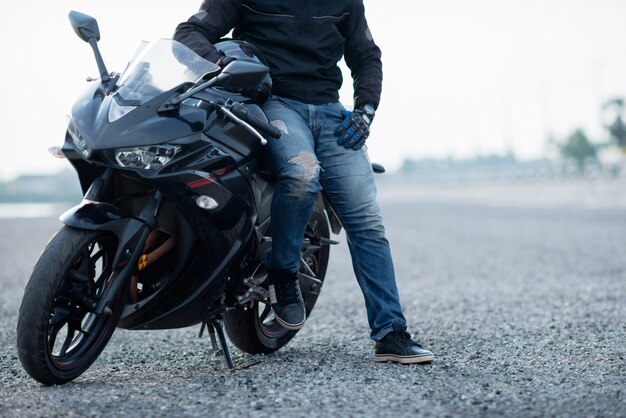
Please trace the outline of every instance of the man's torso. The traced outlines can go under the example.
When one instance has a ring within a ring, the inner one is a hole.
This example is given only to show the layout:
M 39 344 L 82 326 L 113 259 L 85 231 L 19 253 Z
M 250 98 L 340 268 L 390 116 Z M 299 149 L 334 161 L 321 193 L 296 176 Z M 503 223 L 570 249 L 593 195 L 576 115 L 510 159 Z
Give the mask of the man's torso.
M 256 45 L 268 61 L 274 82 L 274 90 L 276 94 L 297 99 L 309 103 L 328 103 L 337 101 L 342 78 L 337 62 L 343 57 L 345 42 L 344 29 L 346 20 L 350 15 L 352 0 L 242 0 L 241 17 L 233 32 L 233 37 L 248 41 Z

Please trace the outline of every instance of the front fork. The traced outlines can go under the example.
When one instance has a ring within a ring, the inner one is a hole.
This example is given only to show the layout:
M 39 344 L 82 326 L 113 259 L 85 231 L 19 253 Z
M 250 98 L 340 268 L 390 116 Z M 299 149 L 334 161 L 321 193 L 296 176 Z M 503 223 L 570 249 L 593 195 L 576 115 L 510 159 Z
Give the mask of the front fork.
M 102 176 L 94 181 L 86 193 L 82 203 L 66 212 L 60 218 L 64 224 L 78 229 L 110 232 L 116 236 L 118 245 L 113 261 L 113 271 L 107 279 L 107 285 L 92 311 L 97 314 L 110 315 L 113 311 L 112 307 L 120 293 L 129 286 L 130 278 L 136 269 L 147 239 L 150 233 L 156 227 L 156 217 L 164 199 L 164 195 L 159 191 L 155 191 L 153 198 L 146 203 L 138 217 L 132 217 L 124 213 L 115 206 L 100 202 L 110 182 L 113 174 L 108 169 Z

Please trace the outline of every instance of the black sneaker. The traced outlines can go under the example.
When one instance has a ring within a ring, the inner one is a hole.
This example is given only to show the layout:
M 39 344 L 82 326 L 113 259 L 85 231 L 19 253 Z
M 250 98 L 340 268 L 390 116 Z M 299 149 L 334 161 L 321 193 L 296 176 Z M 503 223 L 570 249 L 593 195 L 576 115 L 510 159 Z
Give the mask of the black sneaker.
M 432 352 L 422 348 L 420 344 L 411 340 L 410 334 L 404 331 L 392 331 L 375 344 L 375 362 L 386 362 L 390 361 L 405 364 L 428 363 L 434 361 L 434 356 Z
M 283 327 L 289 330 L 298 330 L 302 328 L 306 319 L 306 313 L 297 275 L 297 273 L 283 270 L 270 270 L 268 278 L 270 302 L 277 322 Z

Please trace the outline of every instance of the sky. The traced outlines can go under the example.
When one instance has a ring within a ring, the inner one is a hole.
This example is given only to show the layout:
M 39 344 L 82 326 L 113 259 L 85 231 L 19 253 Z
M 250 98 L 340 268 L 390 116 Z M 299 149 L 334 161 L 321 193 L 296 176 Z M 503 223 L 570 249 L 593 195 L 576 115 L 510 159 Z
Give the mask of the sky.
M 394 170 L 407 158 L 468 158 L 479 155 L 513 153 L 521 159 L 538 158 L 550 153 L 546 138 L 563 139 L 576 128 L 583 128 L 596 142 L 606 141 L 606 133 L 602 128 L 601 104 L 610 98 L 626 95 L 626 0 L 365 0 L 366 15 L 375 40 L 383 52 L 383 95 L 368 142 L 370 158 Z M 121 0 L 30 0 L 6 2 L 0 15 L 0 142 L 0 180 L 9 180 L 25 173 L 45 174 L 58 172 L 69 166 L 68 162 L 51 157 L 46 149 L 63 141 L 67 115 L 74 99 L 86 86 L 85 77 L 98 75 L 91 49 L 73 33 L 67 18 L 69 10 L 77 10 L 98 19 L 101 33 L 100 49 L 109 70 L 122 71 L 141 41 L 171 37 L 176 25 L 197 11 L 201 1 Z M 343 66 L 345 79 L 340 98 L 348 106 L 353 101 L 349 71 Z

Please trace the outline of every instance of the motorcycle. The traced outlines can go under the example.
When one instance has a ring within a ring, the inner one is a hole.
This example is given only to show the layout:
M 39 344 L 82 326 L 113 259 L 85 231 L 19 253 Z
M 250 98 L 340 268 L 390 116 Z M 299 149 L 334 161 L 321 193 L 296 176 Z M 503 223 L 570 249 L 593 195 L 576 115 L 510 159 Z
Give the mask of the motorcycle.
M 242 57 L 221 68 L 176 41 L 161 39 L 143 46 L 121 74 L 108 72 L 98 48 L 99 30 L 96 19 L 74 11 L 68 16 L 75 33 L 92 47 L 100 75 L 77 100 L 72 109 L 63 145 L 50 150 L 57 156 L 67 159 L 77 173 L 84 196 L 81 203 L 60 216 L 64 225 L 48 243 L 34 267 L 22 299 L 17 326 L 17 344 L 20 361 L 30 376 L 46 385 L 68 383 L 88 369 L 103 350 L 117 327 L 132 330 L 169 329 L 201 325 L 200 335 L 208 329 L 214 350 L 222 353 L 229 368 L 234 367 L 225 336 L 240 350 L 253 354 L 274 352 L 287 344 L 297 334 L 278 325 L 269 302 L 264 261 L 271 248 L 270 210 L 275 180 L 256 157 L 266 141 L 280 140 L 280 131 L 270 124 L 253 96 L 268 77 L 268 68 L 249 43 L 225 40 L 216 47 L 239 51 Z M 330 232 L 339 233 L 342 226 L 322 192 L 318 197 L 303 236 L 298 276 L 308 316 L 312 312 L 324 282 L 329 258 Z

